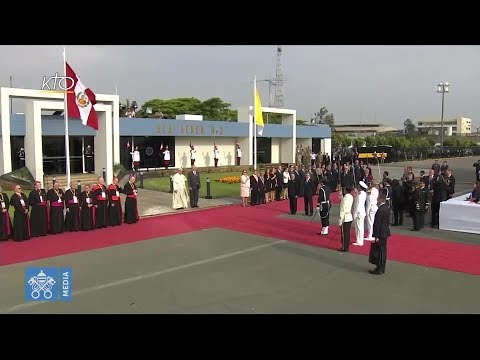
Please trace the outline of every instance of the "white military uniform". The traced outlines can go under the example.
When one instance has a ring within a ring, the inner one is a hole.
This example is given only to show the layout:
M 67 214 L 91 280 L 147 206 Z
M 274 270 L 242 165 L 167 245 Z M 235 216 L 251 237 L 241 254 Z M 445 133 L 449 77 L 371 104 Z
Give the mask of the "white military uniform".
M 366 207 L 367 219 L 367 224 L 368 236 L 364 239 L 372 241 L 374 240 L 373 235 L 373 225 L 375 217 L 376 211 L 377 213 L 378 207 L 377 202 L 379 194 L 379 191 L 377 187 L 372 187 L 369 192 L 370 192 L 367 197 Z
M 171 160 L 170 157 L 170 151 L 168 150 L 166 150 L 163 152 L 164 156 L 164 160 Z
M 359 193 L 354 199 L 353 212 L 353 217 L 355 221 L 356 238 L 356 242 L 353 243 L 354 245 L 363 246 L 364 242 L 364 225 L 366 213 L 365 206 L 367 196 L 366 192 L 362 189 Z M 359 182 L 362 188 L 367 188 L 364 182 Z

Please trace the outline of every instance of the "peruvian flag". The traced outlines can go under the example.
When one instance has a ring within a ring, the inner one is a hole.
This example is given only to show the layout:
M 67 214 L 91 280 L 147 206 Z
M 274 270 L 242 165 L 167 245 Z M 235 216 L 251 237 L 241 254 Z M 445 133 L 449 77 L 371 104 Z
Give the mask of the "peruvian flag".
M 98 117 L 93 106 L 96 104 L 96 99 L 95 95 L 91 89 L 85 87 L 71 67 L 66 62 L 66 78 L 72 78 L 74 82 L 70 88 L 74 92 L 67 92 L 67 110 L 69 116 L 81 119 L 83 124 L 88 126 L 98 131 Z

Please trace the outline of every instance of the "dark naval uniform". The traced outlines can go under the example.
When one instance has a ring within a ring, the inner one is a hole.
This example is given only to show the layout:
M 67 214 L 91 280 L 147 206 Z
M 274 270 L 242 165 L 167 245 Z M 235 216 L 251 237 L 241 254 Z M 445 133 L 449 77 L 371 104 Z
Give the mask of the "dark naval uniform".
M 321 221 L 322 226 L 321 235 L 328 235 L 329 220 L 330 202 L 329 197 L 330 199 L 330 188 L 323 183 L 319 189 L 318 202 L 317 206 L 319 210 Z

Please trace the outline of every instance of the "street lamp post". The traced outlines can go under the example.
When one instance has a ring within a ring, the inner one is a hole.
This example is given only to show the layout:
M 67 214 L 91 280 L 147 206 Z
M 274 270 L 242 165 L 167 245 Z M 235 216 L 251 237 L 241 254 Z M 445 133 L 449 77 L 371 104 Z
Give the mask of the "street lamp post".
M 450 84 L 447 82 L 443 83 L 441 83 L 436 86 L 438 86 L 437 93 L 441 93 L 442 94 L 442 98 L 441 119 L 441 157 L 443 158 L 444 135 L 444 129 L 443 125 L 444 119 L 444 95 L 449 92 L 449 88 Z

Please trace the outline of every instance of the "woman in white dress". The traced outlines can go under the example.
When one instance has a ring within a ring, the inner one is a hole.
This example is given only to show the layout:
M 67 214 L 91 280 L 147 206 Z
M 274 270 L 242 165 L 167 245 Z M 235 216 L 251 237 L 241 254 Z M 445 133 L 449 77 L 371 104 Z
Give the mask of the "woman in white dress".
M 290 173 L 289 175 L 288 169 L 285 169 L 283 173 L 283 191 L 282 200 L 284 200 L 288 199 L 288 184 L 290 177 Z
M 250 194 L 250 179 L 248 175 L 246 170 L 245 169 L 242 173 L 241 178 L 240 191 L 242 199 L 243 204 L 244 208 L 245 206 L 249 206 L 248 203 L 249 198 Z

